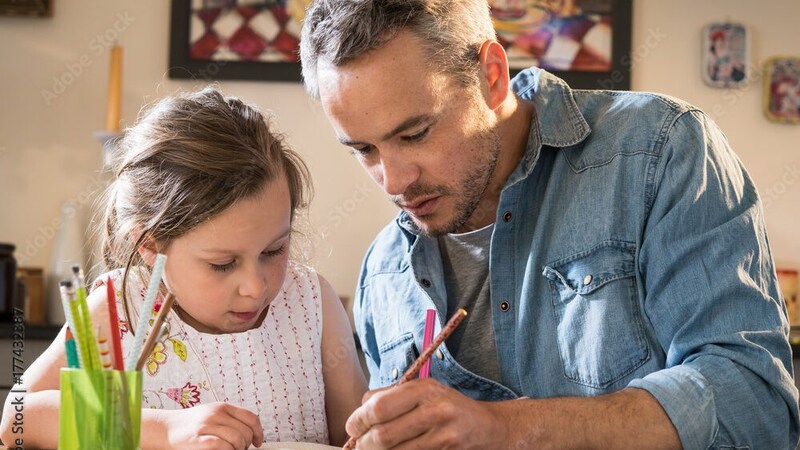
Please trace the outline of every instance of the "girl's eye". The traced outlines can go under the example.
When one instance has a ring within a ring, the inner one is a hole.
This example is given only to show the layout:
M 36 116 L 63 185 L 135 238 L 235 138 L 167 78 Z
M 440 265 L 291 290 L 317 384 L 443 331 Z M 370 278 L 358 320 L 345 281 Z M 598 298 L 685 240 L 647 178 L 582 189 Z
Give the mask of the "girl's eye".
M 286 245 L 284 244 L 279 248 L 275 250 L 267 251 L 261 254 L 265 256 L 265 257 L 270 258 L 278 256 L 282 254 L 286 251 Z
M 220 272 L 225 272 L 231 270 L 235 265 L 235 260 L 225 264 L 217 264 L 209 263 L 210 268 L 215 271 Z
M 410 142 L 414 142 L 422 140 L 428 133 L 430 129 L 430 127 L 426 127 L 414 135 L 404 136 L 402 139 L 405 141 Z

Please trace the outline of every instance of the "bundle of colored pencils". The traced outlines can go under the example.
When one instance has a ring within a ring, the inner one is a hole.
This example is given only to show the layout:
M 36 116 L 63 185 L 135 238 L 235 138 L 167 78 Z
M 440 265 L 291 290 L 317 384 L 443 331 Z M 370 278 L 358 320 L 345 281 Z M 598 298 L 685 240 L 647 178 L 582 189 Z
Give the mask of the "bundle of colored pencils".
M 101 328 L 93 326 L 87 302 L 87 290 L 82 269 L 77 265 L 72 267 L 73 279 L 60 282 L 60 293 L 67 323 L 66 338 L 65 342 L 68 367 L 92 370 L 140 370 L 157 342 L 166 330 L 164 321 L 174 301 L 171 294 L 167 295 L 153 324 L 146 343 L 144 340 L 156 295 L 159 289 L 167 256 L 159 254 L 152 269 L 147 291 L 142 305 L 133 343 L 127 354 L 123 356 L 114 282 L 109 276 L 106 283 L 109 323 L 108 336 L 101 334 Z

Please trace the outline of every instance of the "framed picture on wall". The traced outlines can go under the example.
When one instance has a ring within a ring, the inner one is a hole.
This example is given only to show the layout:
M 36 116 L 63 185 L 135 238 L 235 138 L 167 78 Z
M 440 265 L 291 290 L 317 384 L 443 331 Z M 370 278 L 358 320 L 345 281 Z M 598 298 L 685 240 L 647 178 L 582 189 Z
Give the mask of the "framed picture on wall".
M 714 23 L 704 26 L 702 34 L 703 39 L 702 58 L 702 75 L 704 80 L 708 85 L 716 87 L 738 87 L 744 85 L 748 79 L 750 60 L 750 50 L 749 33 L 744 25 L 735 23 Z
M 573 88 L 594 89 L 630 89 L 630 61 L 632 0 L 489 0 L 490 10 L 499 41 L 507 52 L 512 76 L 521 70 L 533 66 L 542 68 L 562 78 Z
M 772 121 L 784 123 L 800 124 L 800 57 L 775 57 L 766 61 L 764 71 L 764 112 L 767 118 Z
M 0 15 L 5 16 L 47 17 L 53 17 L 53 0 L 0 0 Z
M 301 77 L 298 51 L 301 26 L 305 8 L 312 0 L 172 0 L 171 14 L 170 51 L 168 77 L 182 79 L 226 79 L 276 81 L 300 81 Z

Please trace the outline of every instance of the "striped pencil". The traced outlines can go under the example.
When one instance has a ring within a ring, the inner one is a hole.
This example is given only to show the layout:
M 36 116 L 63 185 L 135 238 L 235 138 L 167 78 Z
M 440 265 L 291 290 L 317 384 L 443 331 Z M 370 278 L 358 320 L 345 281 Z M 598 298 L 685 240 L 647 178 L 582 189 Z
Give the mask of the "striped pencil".
M 98 338 L 98 346 L 100 358 L 101 363 L 104 370 L 109 370 L 113 369 L 113 364 L 109 346 L 108 340 L 105 336 L 101 334 L 100 329 L 100 325 L 96 326 L 96 330 Z
M 141 307 L 133 343 L 125 357 L 125 371 L 135 370 L 136 365 L 142 350 L 145 332 L 148 326 L 149 319 L 152 312 L 156 295 L 159 289 L 162 275 L 166 261 L 166 256 L 162 254 L 158 254 L 153 265 L 149 282 L 144 301 Z

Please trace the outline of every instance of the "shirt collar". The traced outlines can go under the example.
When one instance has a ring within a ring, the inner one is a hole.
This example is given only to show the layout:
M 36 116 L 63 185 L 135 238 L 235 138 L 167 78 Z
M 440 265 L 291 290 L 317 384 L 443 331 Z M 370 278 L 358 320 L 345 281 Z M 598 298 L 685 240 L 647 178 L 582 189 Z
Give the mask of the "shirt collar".
M 509 186 L 525 178 L 529 175 L 538 159 L 541 147 L 546 146 L 559 148 L 572 146 L 581 142 L 590 134 L 591 130 L 574 98 L 572 89 L 561 79 L 541 69 L 530 68 L 520 72 L 511 82 L 511 88 L 522 100 L 532 102 L 534 107 L 526 150 L 519 165 L 510 176 L 505 185 Z
M 556 147 L 568 147 L 578 144 L 586 138 L 591 131 L 589 125 L 583 116 L 574 98 L 572 89 L 561 79 L 541 69 L 535 68 L 530 68 L 520 72 L 511 82 L 511 88 L 521 99 L 534 102 L 541 135 L 541 145 Z

